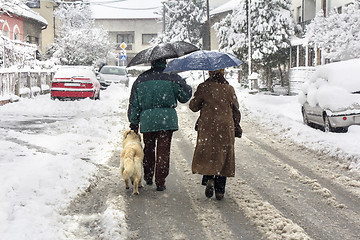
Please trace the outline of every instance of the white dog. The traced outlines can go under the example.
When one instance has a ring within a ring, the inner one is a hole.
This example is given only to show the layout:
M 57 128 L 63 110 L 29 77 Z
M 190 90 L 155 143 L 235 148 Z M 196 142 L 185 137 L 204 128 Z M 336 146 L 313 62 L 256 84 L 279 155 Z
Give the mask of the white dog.
M 142 167 L 144 155 L 143 149 L 141 143 L 141 137 L 139 133 L 135 133 L 133 130 L 129 130 L 124 133 L 123 138 L 123 149 L 120 156 L 120 170 L 125 182 L 126 189 L 129 189 L 129 181 L 130 179 L 134 187 L 133 192 L 134 196 L 139 194 L 138 187 L 142 187 Z

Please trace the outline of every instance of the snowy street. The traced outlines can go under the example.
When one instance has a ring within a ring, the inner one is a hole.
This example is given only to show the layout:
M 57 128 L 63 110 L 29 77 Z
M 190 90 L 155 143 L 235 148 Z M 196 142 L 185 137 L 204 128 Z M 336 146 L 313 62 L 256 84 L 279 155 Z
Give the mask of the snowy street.
M 129 93 L 129 88 L 113 85 L 101 93 L 99 102 L 88 99 L 77 101 L 51 101 L 49 95 L 40 96 L 0 107 L 0 177 L 2 183 L 0 189 L 0 239 L 102 239 L 106 240 L 123 239 L 307 239 L 354 240 L 360 238 L 360 136 L 360 126 L 351 126 L 348 133 L 327 133 L 303 125 L 297 96 L 250 95 L 234 81 L 229 81 L 236 89 L 242 115 L 241 125 L 244 131 L 243 138 L 235 140 L 236 176 L 229 179 L 223 201 L 205 198 L 204 187 L 200 185 L 201 176 L 191 174 L 191 162 L 196 139 L 194 125 L 198 115 L 190 111 L 187 104 L 178 104 L 180 130 L 175 133 L 172 144 L 170 173 L 166 183 L 167 189 L 163 192 L 157 192 L 154 186 L 146 186 L 140 189 L 140 196 L 131 195 L 132 190 L 126 190 L 119 171 L 122 134 L 129 126 L 126 115 Z M 199 82 L 187 82 L 195 88 Z

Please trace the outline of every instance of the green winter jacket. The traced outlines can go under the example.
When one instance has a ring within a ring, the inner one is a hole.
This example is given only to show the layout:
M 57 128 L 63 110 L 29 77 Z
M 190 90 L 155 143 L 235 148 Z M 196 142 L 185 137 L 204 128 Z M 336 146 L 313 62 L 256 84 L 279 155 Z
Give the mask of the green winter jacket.
M 129 101 L 128 114 L 128 118 L 131 124 L 140 125 L 140 132 L 151 132 L 167 130 L 178 130 L 178 120 L 175 108 L 177 107 L 177 101 L 185 103 L 192 97 L 192 90 L 190 86 L 186 84 L 185 80 L 181 78 L 178 74 L 173 74 L 163 73 L 164 68 L 153 68 L 141 74 L 133 84 Z

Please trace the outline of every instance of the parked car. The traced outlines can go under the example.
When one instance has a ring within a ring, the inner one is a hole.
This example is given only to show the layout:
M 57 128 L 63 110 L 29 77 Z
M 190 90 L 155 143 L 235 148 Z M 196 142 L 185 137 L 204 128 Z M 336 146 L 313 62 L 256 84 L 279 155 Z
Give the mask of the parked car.
M 51 99 L 78 99 L 85 98 L 100 99 L 100 84 L 96 77 L 95 72 L 92 67 L 84 66 L 62 66 L 56 71 L 53 79 L 51 85 Z
M 105 88 L 107 87 L 113 83 L 117 84 L 119 83 L 124 84 L 127 88 L 129 85 L 129 76 L 127 71 L 125 67 L 105 65 L 100 70 L 98 78 L 102 87 Z
M 317 68 L 313 76 L 309 81 L 304 83 L 302 91 L 299 95 L 299 100 L 302 105 L 301 109 L 304 123 L 311 126 L 319 126 L 324 129 L 325 132 L 338 131 L 347 131 L 348 127 L 352 125 L 360 125 L 360 59 L 354 59 L 352 60 L 332 63 L 317 67 Z

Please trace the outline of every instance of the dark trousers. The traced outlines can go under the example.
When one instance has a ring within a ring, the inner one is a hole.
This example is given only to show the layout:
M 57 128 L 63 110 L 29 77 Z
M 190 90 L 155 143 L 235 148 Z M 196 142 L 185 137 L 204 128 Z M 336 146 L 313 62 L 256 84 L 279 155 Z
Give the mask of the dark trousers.
M 144 171 L 144 180 L 147 182 L 152 181 L 155 172 L 155 183 L 157 186 L 161 186 L 165 185 L 165 180 L 169 173 L 170 155 L 170 150 L 171 142 L 173 131 L 159 131 L 155 132 L 151 132 L 143 133 L 144 147 L 144 159 L 143 163 Z
M 215 184 L 214 185 L 215 193 L 225 193 L 226 179 L 226 177 L 222 176 L 207 175 L 203 175 L 202 181 L 202 185 L 206 185 L 208 181 L 208 180 L 213 179 Z

